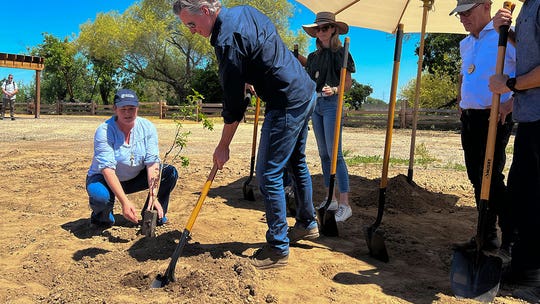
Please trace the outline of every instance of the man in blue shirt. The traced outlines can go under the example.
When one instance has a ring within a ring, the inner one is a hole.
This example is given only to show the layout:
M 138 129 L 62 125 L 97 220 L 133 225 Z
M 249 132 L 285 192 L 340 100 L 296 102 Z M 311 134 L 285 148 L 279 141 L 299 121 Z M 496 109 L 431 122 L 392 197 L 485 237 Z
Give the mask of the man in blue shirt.
M 257 93 L 266 104 L 266 111 L 257 158 L 256 172 L 259 187 L 264 199 L 268 229 L 266 235 L 267 244 L 255 252 L 250 260 L 253 265 L 261 269 L 285 266 L 288 260 L 289 244 L 300 240 L 317 238 L 319 234 L 312 198 L 312 180 L 307 166 L 305 151 L 308 129 L 308 122 L 316 100 L 315 85 L 291 51 L 287 49 L 269 18 L 251 6 L 240 6 L 228 9 L 222 6 L 219 0 L 177 0 L 173 6 L 173 11 L 190 30 L 205 37 L 209 37 L 219 63 L 219 74 L 224 93 L 224 103 L 222 115 L 225 123 L 221 138 L 213 154 L 214 162 L 221 170 L 229 158 L 229 146 L 239 123 L 243 118 L 247 105 L 244 101 L 245 83 L 252 84 Z M 286 217 L 286 205 L 283 181 L 283 174 L 288 167 L 294 181 L 297 204 L 296 223 L 289 231 Z
M 167 220 L 167 212 L 170 194 L 175 187 L 178 176 L 176 168 L 171 165 L 163 164 L 160 183 L 156 182 L 160 171 L 160 163 L 157 132 L 155 127 L 149 120 L 137 116 L 138 112 L 138 98 L 132 90 L 120 89 L 114 97 L 114 116 L 103 123 L 96 130 L 94 140 L 94 155 L 88 173 L 86 181 L 86 187 L 89 197 L 89 203 L 92 210 L 91 223 L 98 227 L 105 228 L 112 226 L 115 221 L 113 210 L 115 198 L 121 202 L 123 215 L 126 219 L 134 223 L 138 223 L 136 208 L 128 198 L 127 194 L 149 189 L 149 194 L 141 213 L 143 214 L 149 203 L 152 194 L 157 192 L 157 200 L 154 200 L 159 219 L 157 225 L 163 225 Z
M 458 0 L 456 8 L 449 14 L 455 14 L 469 33 L 460 43 L 460 53 L 462 61 L 459 79 L 459 88 L 458 97 L 461 125 L 461 139 L 468 176 L 473 186 L 477 206 L 479 206 L 482 184 L 485 155 L 489 124 L 490 111 L 493 93 L 488 89 L 488 79 L 494 72 L 498 51 L 497 46 L 499 35 L 494 28 L 491 19 L 491 9 L 492 5 L 490 0 Z M 509 216 L 509 206 L 503 172 L 506 162 L 506 148 L 514 125 L 512 119 L 512 110 L 513 100 L 510 93 L 500 95 L 499 120 L 497 127 L 494 150 L 489 201 L 484 219 L 485 231 L 483 238 L 483 250 L 495 250 L 500 247 L 508 255 L 515 236 L 513 232 L 514 226 Z M 512 45 L 508 45 L 504 59 L 504 72 L 514 76 L 516 63 L 515 50 Z M 469 242 L 455 244 L 455 249 L 476 249 L 476 241 L 474 236 Z M 497 222 L 501 230 L 501 243 L 497 236 Z

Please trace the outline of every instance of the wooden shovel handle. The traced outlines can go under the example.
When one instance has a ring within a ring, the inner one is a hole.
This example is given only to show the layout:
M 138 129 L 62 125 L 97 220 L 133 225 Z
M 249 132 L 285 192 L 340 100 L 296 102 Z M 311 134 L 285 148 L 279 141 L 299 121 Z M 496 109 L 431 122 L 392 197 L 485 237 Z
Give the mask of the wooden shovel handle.
M 148 205 L 147 210 L 154 210 L 155 204 L 157 200 L 157 195 L 159 191 L 161 180 L 163 165 L 161 162 L 159 165 L 159 170 L 158 175 L 154 180 L 150 186 L 149 184 L 149 201 Z M 157 184 L 154 188 L 155 183 L 157 183 Z
M 493 93 L 490 113 L 488 133 L 486 148 L 481 190 L 480 198 L 483 200 L 488 200 L 489 196 L 492 172 L 494 161 L 494 152 L 497 129 L 500 101 L 500 94 Z M 499 35 L 497 59 L 495 70 L 496 74 L 503 74 L 504 68 L 506 48 L 508 36 L 508 26 L 501 26 L 499 29 Z M 515 5 L 509 1 L 505 1 L 503 7 L 512 10 Z
M 197 217 L 205 199 L 209 191 L 211 185 L 213 181 L 218 169 L 216 164 L 214 164 L 208 177 L 207 180 L 204 185 L 196 205 L 191 214 L 185 229 L 189 231 L 191 231 L 193 225 Z
M 513 2 L 509 1 L 505 1 L 503 4 L 503 8 L 510 10 L 512 13 L 513 11 L 514 10 L 516 6 Z

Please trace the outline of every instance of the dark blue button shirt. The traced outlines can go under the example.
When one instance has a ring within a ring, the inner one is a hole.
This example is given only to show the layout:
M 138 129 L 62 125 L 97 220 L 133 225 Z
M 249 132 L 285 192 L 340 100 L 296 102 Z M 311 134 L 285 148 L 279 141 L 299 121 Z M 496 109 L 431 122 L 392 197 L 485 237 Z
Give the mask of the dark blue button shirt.
M 248 6 L 239 6 L 229 9 L 222 7 L 214 25 L 210 41 L 215 50 L 219 65 L 219 74 L 224 93 L 224 101 L 222 115 L 226 124 L 242 120 L 247 105 L 244 101 L 244 84 L 249 83 L 253 85 L 258 95 L 265 103 L 266 110 L 300 107 L 309 102 L 315 90 L 315 85 L 291 51 L 284 44 L 271 20 L 255 8 Z

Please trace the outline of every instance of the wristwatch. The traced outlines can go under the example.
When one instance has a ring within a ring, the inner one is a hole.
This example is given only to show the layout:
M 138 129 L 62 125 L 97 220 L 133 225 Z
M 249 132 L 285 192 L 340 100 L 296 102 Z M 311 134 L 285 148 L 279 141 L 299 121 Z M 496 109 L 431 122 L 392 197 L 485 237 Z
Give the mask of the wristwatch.
M 514 77 L 510 78 L 508 78 L 506 82 L 506 85 L 511 91 L 516 92 L 521 92 L 524 90 L 519 90 L 515 88 L 516 82 L 516 78 Z

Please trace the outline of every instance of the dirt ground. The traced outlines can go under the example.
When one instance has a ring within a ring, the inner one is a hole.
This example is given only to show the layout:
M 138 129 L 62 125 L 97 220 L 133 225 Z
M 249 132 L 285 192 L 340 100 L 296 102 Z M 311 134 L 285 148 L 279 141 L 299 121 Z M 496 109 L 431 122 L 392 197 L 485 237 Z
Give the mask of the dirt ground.
M 314 241 L 303 241 L 291 248 L 288 267 L 259 271 L 248 264 L 247 257 L 263 244 L 266 229 L 261 198 L 257 191 L 255 202 L 243 200 L 242 186 L 249 174 L 253 124 L 241 124 L 231 147 L 231 159 L 223 170 L 218 172 L 192 231 L 192 238 L 181 255 L 176 270 L 176 281 L 161 289 L 150 289 L 150 285 L 157 275 L 164 272 L 211 168 L 211 156 L 223 127 L 218 119 L 214 131 L 204 130 L 200 124 L 184 123 L 184 129 L 190 131 L 187 147 L 182 153 L 191 160 L 188 168 L 179 168 L 180 178 L 170 203 L 168 224 L 157 229 L 155 239 L 142 236 L 139 227 L 124 221 L 119 205 L 115 207 L 117 225 L 103 231 L 90 229 L 88 200 L 84 184 L 86 173 L 91 161 L 94 129 L 108 117 L 46 116 L 36 119 L 23 115 L 15 121 L 0 121 L 0 303 L 331 303 L 474 303 L 470 300 L 458 300 L 452 294 L 449 277 L 452 256 L 451 243 L 468 239 L 475 232 L 476 216 L 471 187 L 463 169 L 463 157 L 458 132 L 417 131 L 416 145 L 425 147 L 423 156 L 430 155 L 435 161 L 414 167 L 414 184 L 406 183 L 407 162 L 390 164 L 385 213 L 381 227 L 390 258 L 388 264 L 369 257 L 363 228 L 372 224 L 376 214 L 382 164 L 349 165 L 353 217 L 339 227 L 340 237 L 321 237 Z M 383 155 L 385 133 L 384 129 L 346 128 L 343 137 L 347 157 Z M 317 204 L 324 199 L 322 178 L 314 135 L 310 132 L 307 154 L 314 185 L 314 198 Z M 394 130 L 391 158 L 409 160 L 410 130 Z M 152 119 L 158 129 L 162 154 L 171 145 L 175 127 L 171 120 Z M 522 303 L 509 296 L 503 285 L 494 303 Z M 142 207 L 146 193 L 129 196 Z M 295 218 L 289 217 L 290 226 Z

